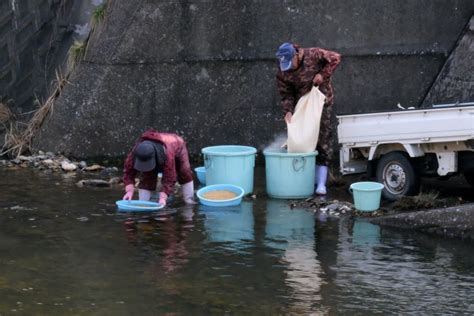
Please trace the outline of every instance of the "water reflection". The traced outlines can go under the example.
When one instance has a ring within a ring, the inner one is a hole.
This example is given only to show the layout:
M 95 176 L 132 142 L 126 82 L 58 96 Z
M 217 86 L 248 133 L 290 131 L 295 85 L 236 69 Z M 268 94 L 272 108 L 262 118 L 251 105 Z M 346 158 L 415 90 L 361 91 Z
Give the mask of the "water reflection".
M 146 254 L 145 261 L 149 264 L 148 273 L 150 273 L 153 279 L 159 280 L 164 274 L 168 274 L 178 270 L 188 263 L 189 250 L 187 248 L 187 236 L 194 226 L 193 222 L 194 210 L 192 206 L 186 206 L 175 210 L 169 209 L 148 215 L 134 214 L 124 215 L 118 214 L 119 218 L 122 218 L 126 237 L 130 244 L 143 249 Z
M 352 240 L 353 244 L 362 245 L 360 246 L 367 245 L 374 245 L 380 243 L 380 230 L 381 230 L 380 226 L 372 224 L 367 222 L 361 221 L 355 221 L 352 227 L 349 227 L 349 234 L 352 234 Z
M 438 239 L 431 236 L 389 230 L 348 219 L 319 218 L 303 209 L 290 210 L 285 201 L 258 199 L 254 202 L 246 202 L 232 210 L 207 210 L 199 206 L 192 208 L 179 207 L 150 214 L 117 214 L 113 201 L 122 194 L 122 189 L 76 188 L 74 181 L 63 181 L 60 175 L 22 171 L 5 173 L 0 171 L 0 315 L 51 315 L 88 315 L 173 314 L 181 315 L 240 314 L 260 315 L 325 314 L 474 314 L 472 295 L 474 291 L 474 260 L 472 243 Z
M 223 243 L 231 248 L 238 249 L 246 246 L 245 241 L 254 241 L 254 227 L 253 204 L 252 202 L 244 201 L 239 206 L 218 208 L 201 205 L 199 207 L 200 213 L 204 215 L 204 223 L 208 238 L 208 241 L 218 243 Z
M 286 264 L 285 274 L 286 272 L 285 284 L 292 289 L 291 300 L 295 310 L 313 311 L 313 306 L 321 300 L 320 290 L 322 282 L 322 271 L 315 250 L 315 222 L 314 215 L 306 210 L 297 208 L 290 209 L 287 201 L 272 200 L 268 200 L 266 206 L 266 227 L 265 229 L 267 246 L 284 251 L 281 260 Z M 321 308 L 319 305 L 316 310 L 321 312 Z

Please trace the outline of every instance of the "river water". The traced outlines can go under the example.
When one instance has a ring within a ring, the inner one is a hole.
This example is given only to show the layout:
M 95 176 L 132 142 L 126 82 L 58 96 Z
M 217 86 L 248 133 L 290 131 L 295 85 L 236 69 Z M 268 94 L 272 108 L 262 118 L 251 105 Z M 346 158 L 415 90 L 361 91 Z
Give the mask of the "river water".
M 117 213 L 113 202 L 122 196 L 121 188 L 78 188 L 76 177 L 28 170 L 8 171 L 0 169 L 0 296 L 0 315 L 183 315 L 238 314 L 261 315 L 290 314 L 448 314 L 474 314 L 474 248 L 472 243 L 439 239 L 427 235 L 389 230 L 363 222 L 319 217 L 303 209 L 290 209 L 285 201 L 261 199 L 246 201 L 239 207 L 219 210 L 208 209 L 202 206 L 187 207 L 179 204 L 174 208 L 151 214 L 134 215 Z

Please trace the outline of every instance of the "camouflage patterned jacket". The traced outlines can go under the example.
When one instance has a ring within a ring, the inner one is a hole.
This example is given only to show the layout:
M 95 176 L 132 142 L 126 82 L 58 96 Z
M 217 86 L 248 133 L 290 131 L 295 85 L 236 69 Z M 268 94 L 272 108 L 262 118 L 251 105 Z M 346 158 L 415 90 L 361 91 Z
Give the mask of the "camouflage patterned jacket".
M 310 91 L 313 85 L 313 79 L 316 74 L 321 74 L 323 78 L 323 82 L 319 87 L 321 92 L 326 95 L 326 101 L 325 105 L 333 105 L 333 93 L 331 81 L 331 76 L 337 66 L 340 62 L 341 57 L 339 53 L 318 48 L 298 48 L 303 50 L 303 58 L 299 67 L 296 69 L 283 72 L 279 69 L 277 75 L 277 80 L 278 90 L 281 96 L 281 102 L 284 113 L 293 112 L 299 98 Z

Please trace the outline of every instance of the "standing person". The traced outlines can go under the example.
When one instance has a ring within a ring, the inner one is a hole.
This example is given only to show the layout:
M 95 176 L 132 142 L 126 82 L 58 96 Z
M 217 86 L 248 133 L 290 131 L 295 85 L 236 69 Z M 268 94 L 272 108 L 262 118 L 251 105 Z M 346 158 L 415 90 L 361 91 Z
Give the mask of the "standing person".
M 176 134 L 168 133 L 161 133 L 151 129 L 143 133 L 138 141 L 128 155 L 124 165 L 124 175 L 123 179 L 126 193 L 122 199 L 129 200 L 133 199 L 135 178 L 137 173 L 141 172 L 140 182 L 138 186 L 139 190 L 139 200 L 150 200 L 152 192 L 156 190 L 158 172 L 163 173 L 161 191 L 159 194 L 159 204 L 166 205 L 167 197 L 173 193 L 174 186 L 177 180 L 182 186 L 182 191 L 184 202 L 188 204 L 194 204 L 194 189 L 192 172 L 189 161 L 188 152 L 184 140 Z
M 276 55 L 279 60 L 279 69 L 277 75 L 277 83 L 286 122 L 291 122 L 293 112 L 299 99 L 311 90 L 314 85 L 319 87 L 319 90 L 327 97 L 322 111 L 317 149 L 318 152 L 316 170 L 316 180 L 317 184 L 316 193 L 323 195 L 327 194 L 326 184 L 328 173 L 328 167 L 331 161 L 333 153 L 332 142 L 333 129 L 330 122 L 333 102 L 333 91 L 331 81 L 331 77 L 341 58 L 340 54 L 319 48 L 302 48 L 295 44 L 285 43 L 278 48 Z

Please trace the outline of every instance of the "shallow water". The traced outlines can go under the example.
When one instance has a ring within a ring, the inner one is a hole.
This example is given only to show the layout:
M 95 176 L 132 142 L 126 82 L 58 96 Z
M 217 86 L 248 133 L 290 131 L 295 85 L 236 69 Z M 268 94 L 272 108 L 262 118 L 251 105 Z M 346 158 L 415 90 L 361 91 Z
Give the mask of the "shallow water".
M 474 313 L 474 260 L 472 243 L 445 240 L 423 235 L 387 230 L 366 223 L 315 217 L 312 213 L 301 209 L 290 210 L 284 201 L 259 199 L 245 202 L 239 207 L 217 210 L 199 206 L 189 208 L 181 206 L 151 214 L 131 215 L 117 213 L 113 202 L 122 196 L 121 189 L 76 187 L 77 177 L 41 173 L 30 170 L 8 171 L 0 170 L 0 315 L 62 315 L 67 314 L 84 315 L 221 314 L 353 314 L 382 313 L 447 314 Z

